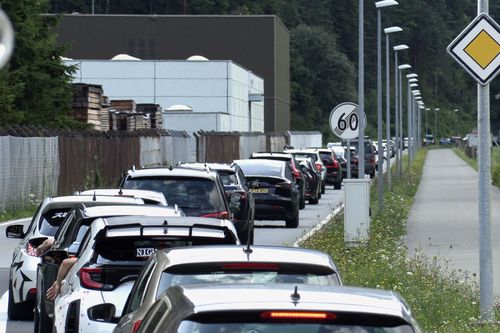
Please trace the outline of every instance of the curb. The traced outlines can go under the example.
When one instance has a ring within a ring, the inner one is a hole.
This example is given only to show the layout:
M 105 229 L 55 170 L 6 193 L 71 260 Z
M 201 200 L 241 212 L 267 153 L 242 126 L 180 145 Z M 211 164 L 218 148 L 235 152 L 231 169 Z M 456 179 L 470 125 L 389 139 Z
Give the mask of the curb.
M 293 247 L 299 247 L 301 243 L 311 237 L 317 232 L 321 230 L 326 224 L 344 208 L 344 204 L 342 202 L 342 204 L 337 207 L 337 208 L 318 224 L 312 229 L 296 241 L 292 246 Z
M 32 220 L 32 217 L 27 217 L 29 218 L 24 218 L 13 220 L 2 222 L 0 222 L 0 227 L 3 226 L 5 226 L 13 224 L 28 222 Z

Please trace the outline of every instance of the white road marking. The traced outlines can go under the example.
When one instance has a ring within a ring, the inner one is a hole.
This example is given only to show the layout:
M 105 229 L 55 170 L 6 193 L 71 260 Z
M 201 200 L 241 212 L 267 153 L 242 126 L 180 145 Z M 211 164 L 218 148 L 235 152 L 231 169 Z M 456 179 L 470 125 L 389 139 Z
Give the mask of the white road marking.
M 7 324 L 8 318 L 7 312 L 8 306 L 8 292 L 7 290 L 0 298 L 0 333 L 5 333 L 6 331 Z
M 317 232 L 326 224 L 336 215 L 343 209 L 344 205 L 342 204 L 338 207 L 322 221 L 307 233 L 296 241 L 292 246 L 295 247 L 299 247 L 301 242 L 305 241 L 306 240 L 312 236 Z

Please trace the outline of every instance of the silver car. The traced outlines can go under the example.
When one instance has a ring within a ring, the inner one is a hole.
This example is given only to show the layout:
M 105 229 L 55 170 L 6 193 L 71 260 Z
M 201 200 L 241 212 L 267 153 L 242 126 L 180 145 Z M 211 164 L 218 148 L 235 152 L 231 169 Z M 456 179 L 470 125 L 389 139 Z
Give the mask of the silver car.
M 135 333 L 148 309 L 162 293 L 168 288 L 175 285 L 229 283 L 279 283 L 308 284 L 326 286 L 342 284 L 338 271 L 331 258 L 325 253 L 313 250 L 287 247 L 257 246 L 246 248 L 239 246 L 219 246 L 198 247 L 169 249 L 156 252 L 145 265 L 134 285 L 125 305 L 122 316 L 113 333 Z
M 205 333 L 240 332 L 265 333 L 328 333 L 332 332 L 353 333 L 417 333 L 421 331 L 404 300 L 395 292 L 375 289 L 330 286 L 288 285 L 220 285 L 176 286 L 169 289 L 152 306 L 146 315 L 137 333 L 186 333 L 190 332 Z
M 33 317 L 33 310 L 36 298 L 36 277 L 37 265 L 40 260 L 35 249 L 46 239 L 54 236 L 60 225 L 65 218 L 67 213 L 77 204 L 82 203 L 91 206 L 110 204 L 145 204 L 142 199 L 134 197 L 98 196 L 90 195 L 74 195 L 72 196 L 50 197 L 45 198 L 39 206 L 26 232 L 23 229 L 23 225 L 11 225 L 6 228 L 6 236 L 9 238 L 17 238 L 22 239 L 13 252 L 13 256 L 10 269 L 9 284 L 8 316 L 10 320 L 16 320 L 29 319 Z

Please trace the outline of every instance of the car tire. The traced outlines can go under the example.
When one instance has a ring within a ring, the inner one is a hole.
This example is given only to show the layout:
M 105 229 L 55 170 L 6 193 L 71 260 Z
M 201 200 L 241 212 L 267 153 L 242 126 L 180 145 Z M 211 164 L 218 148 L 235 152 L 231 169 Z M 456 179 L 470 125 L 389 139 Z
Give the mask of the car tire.
M 297 211 L 295 215 L 292 219 L 288 220 L 286 220 L 286 228 L 297 228 L 299 224 L 299 211 Z
M 375 171 L 372 171 L 370 174 L 370 178 L 374 178 L 375 176 Z
M 318 197 L 314 198 L 310 197 L 312 198 L 309 198 L 309 204 L 316 205 L 314 204 L 318 204 L 319 200 Z
M 321 194 L 325 194 L 325 190 L 326 186 L 324 182 L 323 182 L 321 186 Z
M 9 281 L 9 286 L 8 309 L 8 320 L 33 320 L 33 304 L 30 302 L 25 302 L 15 303 L 13 298 L 13 294 L 11 284 Z
M 342 182 L 340 181 L 335 183 L 334 184 L 334 189 L 336 190 L 340 190 L 342 186 Z
M 299 206 L 299 209 L 304 209 L 306 205 L 306 202 L 305 195 L 302 195 L 301 198 Z

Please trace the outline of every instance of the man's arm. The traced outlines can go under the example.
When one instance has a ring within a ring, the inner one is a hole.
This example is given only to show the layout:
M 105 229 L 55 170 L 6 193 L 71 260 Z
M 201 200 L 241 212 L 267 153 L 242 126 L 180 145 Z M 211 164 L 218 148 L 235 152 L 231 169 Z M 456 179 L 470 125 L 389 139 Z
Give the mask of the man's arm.
M 76 257 L 72 257 L 70 258 L 64 259 L 59 267 L 57 277 L 53 284 L 47 291 L 46 295 L 47 299 L 52 300 L 52 301 L 56 298 L 59 293 L 61 284 L 63 279 L 64 279 L 71 268 L 75 263 L 76 263 L 77 259 Z
M 49 237 L 36 248 L 36 252 L 38 256 L 40 256 L 48 250 L 54 243 L 54 238 L 50 237 Z

